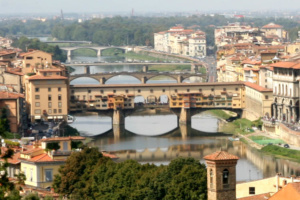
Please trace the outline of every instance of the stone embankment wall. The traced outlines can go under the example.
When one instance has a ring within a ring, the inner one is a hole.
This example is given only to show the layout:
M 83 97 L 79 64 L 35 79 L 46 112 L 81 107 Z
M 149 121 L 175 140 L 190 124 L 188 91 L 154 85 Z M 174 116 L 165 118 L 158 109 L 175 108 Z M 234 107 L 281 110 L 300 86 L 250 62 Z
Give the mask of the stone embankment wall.
M 279 137 L 288 143 L 292 145 L 299 146 L 300 146 L 300 133 L 299 131 L 295 131 L 290 129 L 283 124 L 281 123 L 277 123 L 275 129 L 275 134 L 281 136 Z

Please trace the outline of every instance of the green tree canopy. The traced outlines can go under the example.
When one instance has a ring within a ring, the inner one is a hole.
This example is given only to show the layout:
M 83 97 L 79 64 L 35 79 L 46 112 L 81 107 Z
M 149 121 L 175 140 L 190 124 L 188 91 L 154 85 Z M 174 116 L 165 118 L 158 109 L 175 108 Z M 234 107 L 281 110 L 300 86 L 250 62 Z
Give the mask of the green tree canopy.
M 158 166 L 151 164 L 146 164 L 142 165 L 137 162 L 132 160 L 128 160 L 124 162 L 117 163 L 108 158 L 104 157 L 94 148 L 85 148 L 80 152 L 72 154 L 68 159 L 66 165 L 60 168 L 60 175 L 55 176 L 54 185 L 55 191 L 63 195 L 67 195 L 71 199 L 94 199 L 105 200 L 114 199 L 119 200 L 133 199 L 131 200 L 147 199 L 151 200 L 156 199 L 194 199 L 201 200 L 207 199 L 206 172 L 205 165 L 201 164 L 196 160 L 192 158 L 179 158 L 174 160 L 167 166 Z

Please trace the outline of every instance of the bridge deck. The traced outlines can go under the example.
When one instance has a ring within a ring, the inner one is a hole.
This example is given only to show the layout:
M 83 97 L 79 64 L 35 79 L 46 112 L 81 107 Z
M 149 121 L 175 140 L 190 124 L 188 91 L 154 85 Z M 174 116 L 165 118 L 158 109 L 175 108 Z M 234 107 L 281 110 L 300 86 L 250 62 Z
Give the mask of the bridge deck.
M 79 63 L 75 64 L 67 63 L 64 65 L 68 66 L 101 66 L 114 65 L 118 66 L 123 65 L 136 66 L 134 65 L 139 66 L 139 65 L 141 66 L 158 65 L 187 65 L 185 66 L 194 65 L 202 65 L 202 63 L 145 63 L 147 62 L 139 63 L 135 63 L 123 62 L 121 63 Z
M 70 85 L 75 88 L 96 87 L 107 88 L 122 87 L 126 88 L 133 87 L 150 87 L 148 86 L 154 87 L 173 86 L 185 86 L 183 87 L 190 86 L 220 86 L 239 85 L 245 85 L 245 82 L 241 81 L 237 81 L 239 82 L 216 82 L 210 83 L 212 82 L 200 83 L 167 83 L 159 84 L 161 83 L 153 84 L 117 84 L 99 85 L 93 85 L 85 84 L 87 85 L 82 84 L 78 85 Z

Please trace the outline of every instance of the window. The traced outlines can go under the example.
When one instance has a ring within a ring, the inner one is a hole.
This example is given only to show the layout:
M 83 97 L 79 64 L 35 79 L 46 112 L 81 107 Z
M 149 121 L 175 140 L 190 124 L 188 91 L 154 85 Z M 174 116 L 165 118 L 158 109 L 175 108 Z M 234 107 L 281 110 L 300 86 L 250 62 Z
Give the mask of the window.
M 39 88 L 35 88 L 35 92 L 39 92 Z
M 226 168 L 224 171 L 223 169 L 223 178 L 222 176 L 223 180 L 223 185 L 225 185 L 229 184 L 229 172 Z
M 52 100 L 52 96 L 50 95 L 48 95 L 48 101 L 51 101 Z
M 30 169 L 30 180 L 32 183 L 33 179 L 33 169 Z
M 214 90 L 214 88 L 211 88 L 212 93 Z
M 268 99 L 268 95 L 265 95 L 265 99 Z
M 24 167 L 23 170 L 25 176 L 27 176 L 26 171 L 26 167 Z
M 51 88 L 48 88 L 48 92 L 51 92 Z
M 100 90 L 100 93 L 103 94 L 105 92 L 102 90 Z
M 52 114 L 52 109 L 48 109 L 48 114 Z
M 61 101 L 62 99 L 61 95 L 58 95 L 58 100 Z
M 113 90 L 113 93 L 116 93 L 116 90 Z
M 177 89 L 173 90 L 177 93 L 178 90 Z
M 40 95 L 35 95 L 35 99 L 40 99 Z
M 235 88 L 235 91 L 238 91 L 238 88 Z
M 62 102 L 58 102 L 58 107 L 61 108 L 62 106 Z
M 162 89 L 162 92 L 165 92 L 165 89 Z
M 127 93 L 130 91 L 126 90 L 124 91 Z
M 88 90 L 88 93 L 91 93 L 91 90 Z
M 45 181 L 47 182 L 51 182 L 53 179 L 53 170 L 51 169 L 46 169 L 45 172 Z
M 58 109 L 58 112 L 61 113 L 62 113 L 62 109 Z
M 138 92 L 139 93 L 142 91 L 139 89 Z
M 56 113 L 57 113 L 57 109 L 53 109 L 53 112 Z
M 71 90 L 71 92 L 73 95 L 75 91 L 73 90 Z
M 26 64 L 26 68 L 29 68 L 30 66 L 30 64 Z
M 52 102 L 48 102 L 48 108 L 52 108 Z
M 187 92 L 190 92 L 190 89 L 187 89 Z
M 254 195 L 255 195 L 255 187 L 249 187 L 249 194 Z
M 223 88 L 223 91 L 226 91 L 226 88 Z
M 212 189 L 213 185 L 213 171 L 214 170 L 210 169 L 210 186 Z
M 40 102 L 35 102 L 35 106 L 38 107 L 40 107 Z
M 41 114 L 41 110 L 39 109 L 35 109 L 35 114 Z
M 202 92 L 202 89 L 199 89 L 199 92 Z
M 150 92 L 153 93 L 153 89 L 150 89 Z
M 58 87 L 58 92 L 61 92 L 61 87 Z

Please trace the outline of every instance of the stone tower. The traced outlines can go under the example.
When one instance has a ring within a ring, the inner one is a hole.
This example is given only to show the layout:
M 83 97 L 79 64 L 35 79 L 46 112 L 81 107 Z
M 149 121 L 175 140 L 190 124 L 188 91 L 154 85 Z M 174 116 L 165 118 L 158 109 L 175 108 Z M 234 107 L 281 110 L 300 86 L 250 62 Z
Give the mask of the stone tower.
M 219 151 L 209 155 L 205 156 L 204 158 L 207 164 L 207 180 L 208 196 L 208 200 L 236 200 L 236 165 L 239 158 L 224 151 Z

